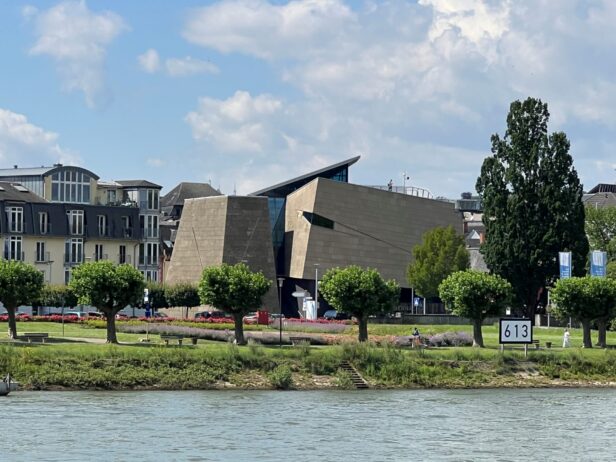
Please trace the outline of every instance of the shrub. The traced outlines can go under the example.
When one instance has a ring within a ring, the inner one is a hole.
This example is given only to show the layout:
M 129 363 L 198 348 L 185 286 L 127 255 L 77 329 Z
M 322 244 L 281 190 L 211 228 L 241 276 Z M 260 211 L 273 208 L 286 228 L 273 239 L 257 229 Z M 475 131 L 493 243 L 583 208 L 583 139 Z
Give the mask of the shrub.
M 473 346 L 473 339 L 468 333 L 464 332 L 445 332 L 430 336 L 428 339 L 428 345 L 432 347 L 443 347 L 452 346 L 456 347 L 461 346 Z
M 281 389 L 285 390 L 290 388 L 293 384 L 292 375 L 291 371 L 289 367 L 285 365 L 280 365 L 270 372 L 267 376 L 272 386 L 273 386 L 277 389 Z

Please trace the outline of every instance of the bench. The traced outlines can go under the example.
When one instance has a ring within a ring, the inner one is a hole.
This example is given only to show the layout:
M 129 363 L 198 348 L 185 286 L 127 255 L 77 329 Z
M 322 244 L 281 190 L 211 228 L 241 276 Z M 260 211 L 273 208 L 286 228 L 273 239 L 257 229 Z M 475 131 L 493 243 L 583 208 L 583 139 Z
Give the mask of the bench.
M 161 340 L 164 341 L 165 345 L 169 345 L 169 341 L 172 340 L 177 340 L 179 346 L 181 346 L 184 338 L 185 337 L 181 335 L 165 334 L 161 334 L 160 337 Z
M 49 338 L 49 333 L 25 333 L 20 336 L 23 340 L 27 340 L 29 342 L 27 343 L 32 343 L 33 338 L 34 339 L 38 339 L 43 343 L 45 343 L 45 339 Z
M 532 344 L 534 345 L 535 349 L 539 349 L 540 347 L 540 343 L 538 339 L 534 339 L 533 341 L 532 339 Z
M 290 336 L 289 339 L 292 345 L 297 345 L 301 343 L 306 343 L 311 344 L 311 339 L 310 337 L 302 336 Z

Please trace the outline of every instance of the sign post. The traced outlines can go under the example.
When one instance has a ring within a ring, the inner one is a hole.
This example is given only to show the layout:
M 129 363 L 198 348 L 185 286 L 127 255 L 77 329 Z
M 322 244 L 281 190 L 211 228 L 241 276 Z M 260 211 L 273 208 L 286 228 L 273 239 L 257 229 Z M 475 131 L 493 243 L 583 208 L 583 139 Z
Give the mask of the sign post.
M 501 346 L 501 350 L 503 349 L 505 344 L 524 344 L 525 357 L 527 357 L 528 349 L 528 344 L 533 344 L 533 333 L 531 320 L 527 318 L 501 318 L 499 321 L 499 343 Z

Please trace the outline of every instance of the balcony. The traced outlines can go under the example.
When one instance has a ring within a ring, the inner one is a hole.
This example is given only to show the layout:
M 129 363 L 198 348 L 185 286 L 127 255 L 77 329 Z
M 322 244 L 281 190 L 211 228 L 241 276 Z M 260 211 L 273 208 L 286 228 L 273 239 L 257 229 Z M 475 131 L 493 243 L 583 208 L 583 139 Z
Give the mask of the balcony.
M 118 259 L 118 263 L 121 264 L 132 264 L 132 260 L 130 255 L 120 254 L 117 255 Z
M 131 227 L 122 227 L 121 230 L 121 235 L 125 238 L 133 238 L 133 228 Z
M 98 256 L 95 252 L 91 257 L 91 260 L 94 261 L 108 260 L 108 255 L 106 254 L 98 254 Z
M 64 261 L 65 265 L 70 266 L 82 264 L 84 260 L 84 256 L 83 252 L 79 252 L 81 253 L 65 253 L 64 256 Z
M 158 238 L 159 236 L 159 230 L 157 229 L 149 229 L 141 228 L 142 236 L 142 238 Z
M 37 263 L 50 263 L 51 261 L 50 256 L 50 252 L 44 252 L 40 253 L 35 251 L 34 256 L 34 261 Z

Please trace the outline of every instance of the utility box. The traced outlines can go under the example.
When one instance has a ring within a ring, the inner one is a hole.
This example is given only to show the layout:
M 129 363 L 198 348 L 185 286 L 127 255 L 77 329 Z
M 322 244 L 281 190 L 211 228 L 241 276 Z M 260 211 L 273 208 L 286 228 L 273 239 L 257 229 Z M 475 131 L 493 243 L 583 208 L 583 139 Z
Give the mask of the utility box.
M 257 311 L 257 323 L 260 325 L 269 325 L 269 312 L 265 311 Z

